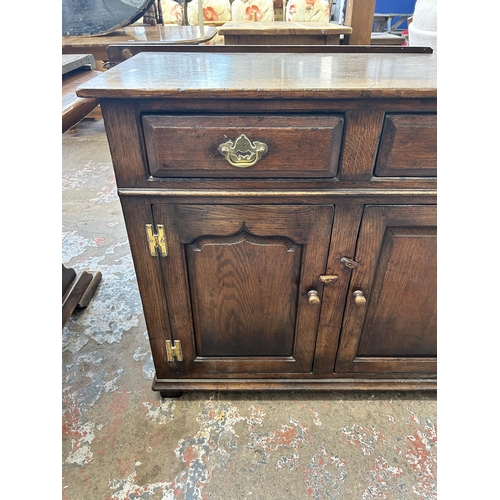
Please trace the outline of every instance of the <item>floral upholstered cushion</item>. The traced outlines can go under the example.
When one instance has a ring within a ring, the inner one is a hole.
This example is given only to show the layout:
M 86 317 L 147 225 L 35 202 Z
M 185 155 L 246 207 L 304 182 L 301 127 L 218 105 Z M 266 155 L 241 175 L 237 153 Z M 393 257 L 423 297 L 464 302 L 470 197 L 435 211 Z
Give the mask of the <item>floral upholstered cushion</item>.
M 286 21 L 297 22 L 330 22 L 330 3 L 326 0 L 288 0 L 286 7 Z
M 182 9 L 180 4 L 174 0 L 161 0 L 160 5 L 162 10 L 163 24 L 182 24 Z
M 203 16 L 204 22 L 208 24 L 212 23 L 221 24 L 231 20 L 231 7 L 230 0 L 202 0 Z M 199 10 L 198 0 L 193 0 L 188 3 L 187 11 L 188 15 L 188 21 L 190 25 L 199 25 L 198 14 Z
M 234 0 L 232 4 L 232 21 L 250 21 L 263 22 L 274 21 L 274 5 L 273 0 Z

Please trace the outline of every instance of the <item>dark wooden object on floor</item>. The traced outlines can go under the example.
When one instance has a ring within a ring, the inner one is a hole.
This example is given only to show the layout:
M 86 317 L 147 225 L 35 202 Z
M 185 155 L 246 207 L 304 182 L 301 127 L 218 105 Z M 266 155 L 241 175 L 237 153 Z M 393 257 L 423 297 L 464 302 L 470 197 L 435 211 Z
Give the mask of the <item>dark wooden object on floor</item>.
M 245 390 L 436 389 L 436 116 L 436 58 L 434 54 L 343 53 L 227 53 L 198 52 L 140 53 L 79 87 L 78 96 L 100 98 L 120 197 L 135 266 L 156 373 L 152 388 L 171 398 L 184 390 Z
M 88 306 L 93 295 L 102 278 L 102 274 L 98 272 L 91 273 L 86 271 L 77 272 L 72 268 L 66 268 L 63 263 L 62 268 L 62 326 L 63 328 L 69 318 L 77 308 L 84 308 Z
M 93 70 L 94 60 L 93 55 L 62 55 L 62 134 L 76 125 L 98 105 L 98 98 L 86 98 L 78 97 L 75 91 L 78 86 L 100 73 Z M 101 280 L 101 272 L 92 273 L 85 271 L 77 273 L 74 269 L 65 267 L 63 263 L 62 268 L 62 327 L 76 308 L 83 308 L 87 306 Z

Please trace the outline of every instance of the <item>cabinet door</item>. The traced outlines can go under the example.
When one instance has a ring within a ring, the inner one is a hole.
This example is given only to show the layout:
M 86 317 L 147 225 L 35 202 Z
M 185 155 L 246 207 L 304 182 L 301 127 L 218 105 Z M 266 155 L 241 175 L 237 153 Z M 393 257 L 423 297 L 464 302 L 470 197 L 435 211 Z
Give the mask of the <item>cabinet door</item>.
M 437 318 L 436 266 L 437 262 L 436 233 L 436 206 L 366 206 L 364 212 L 354 260 L 360 265 L 352 271 L 335 371 L 341 372 L 436 373 Z
M 208 373 L 246 373 L 253 377 L 259 373 L 305 373 L 311 371 L 320 309 L 320 305 L 309 301 L 308 291 L 315 290 L 321 300 L 320 276 L 325 270 L 333 218 L 333 206 L 278 206 L 161 204 L 153 207 L 155 224 L 164 224 L 169 255 L 161 260 L 172 336 L 172 341 L 180 340 L 184 360 L 176 363 L 176 372 L 185 374 Z

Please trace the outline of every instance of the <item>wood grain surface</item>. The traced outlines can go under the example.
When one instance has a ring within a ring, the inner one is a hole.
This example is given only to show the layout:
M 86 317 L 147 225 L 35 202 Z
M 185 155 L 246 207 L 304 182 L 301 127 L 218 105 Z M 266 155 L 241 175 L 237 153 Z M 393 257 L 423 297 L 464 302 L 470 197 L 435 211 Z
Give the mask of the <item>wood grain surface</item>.
M 83 97 L 160 98 L 170 97 L 181 98 L 189 97 L 206 99 L 214 96 L 274 99 L 315 97 L 346 98 L 394 97 L 422 98 L 437 96 L 437 71 L 435 54 L 407 54 L 403 57 L 398 54 L 326 54 L 311 53 L 307 55 L 292 53 L 253 54 L 249 56 L 244 54 L 152 53 L 142 53 L 105 72 L 93 81 L 83 85 L 76 92 Z

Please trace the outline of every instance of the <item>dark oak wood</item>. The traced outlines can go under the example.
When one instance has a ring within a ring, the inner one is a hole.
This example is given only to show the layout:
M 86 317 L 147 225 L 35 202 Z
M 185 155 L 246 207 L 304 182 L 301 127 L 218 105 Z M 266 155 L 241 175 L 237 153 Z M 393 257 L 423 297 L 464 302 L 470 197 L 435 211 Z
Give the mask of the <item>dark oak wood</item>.
M 62 268 L 62 295 L 64 295 L 67 290 L 76 277 L 77 274 L 75 270 L 71 268 L 67 268 L 63 263 Z
M 377 175 L 390 137 L 387 121 L 397 124 L 389 150 L 389 164 L 394 169 L 397 162 L 407 174 L 432 156 L 433 143 L 420 129 L 431 128 L 436 111 L 435 55 L 431 54 L 361 53 L 251 53 L 196 52 L 142 53 L 117 65 L 91 83 L 80 86 L 79 96 L 99 97 L 144 309 L 156 374 L 152 388 L 169 397 L 187 390 L 391 390 L 436 388 L 435 312 L 436 306 L 436 178 L 426 175 Z M 251 165 L 232 164 L 220 153 L 220 145 L 228 141 Z M 253 163 L 255 143 L 264 143 L 268 149 L 259 160 Z M 157 237 L 151 249 L 146 230 L 148 223 Z M 235 148 L 237 136 L 247 136 L 252 148 L 244 140 Z M 178 340 L 183 350 L 168 356 Z M 163 257 L 157 251 L 164 236 Z M 360 289 L 365 297 L 353 295 Z
M 360 264 L 352 273 L 341 339 L 335 369 L 342 372 L 407 371 L 409 366 L 411 370 L 431 373 L 436 371 L 437 342 L 436 225 L 436 206 L 367 206 L 364 212 L 354 260 Z M 363 305 L 356 305 L 353 294 L 357 290 L 362 291 L 367 302 Z
M 84 97 L 115 98 L 138 99 L 191 98 L 206 101 L 208 97 L 254 99 L 259 100 L 324 98 L 328 99 L 409 98 L 437 98 L 436 80 L 437 76 L 436 54 L 408 54 L 402 57 L 396 53 L 387 54 L 381 53 L 331 54 L 311 53 L 306 56 L 302 54 L 257 53 L 249 57 L 239 53 L 221 54 L 175 53 L 141 53 L 80 86 L 77 95 Z
M 181 340 L 186 359 L 177 369 L 187 373 L 283 372 L 311 372 L 314 353 L 315 336 L 320 310 L 319 306 L 308 304 L 308 290 L 320 290 L 317 270 L 325 268 L 333 210 L 332 206 L 239 206 L 218 204 L 214 205 L 154 205 L 154 218 L 157 224 L 164 224 L 169 248 L 174 249 L 168 258 L 161 261 L 164 275 L 170 277 L 166 293 L 173 338 Z
M 107 132 L 111 137 L 110 148 L 120 156 L 123 165 L 116 173 L 118 186 L 153 189 L 177 189 L 185 187 L 185 177 L 169 178 L 157 178 L 150 175 L 148 164 L 142 155 L 146 147 L 140 119 L 141 114 L 173 114 L 185 114 L 185 103 L 178 99 L 149 99 L 124 101 L 120 107 L 107 106 L 107 99 L 100 99 L 105 120 L 109 125 Z M 214 113 L 235 116 L 259 113 L 295 114 L 299 112 L 317 115 L 334 114 L 342 113 L 345 117 L 350 110 L 364 108 L 366 104 L 360 99 L 336 100 L 330 99 L 316 99 L 307 102 L 307 107 L 302 100 L 281 100 L 277 102 L 272 100 L 218 99 L 190 101 L 190 111 L 194 113 Z M 376 152 L 367 151 L 371 161 L 363 166 L 366 182 L 359 180 L 358 163 L 341 161 L 344 165 L 339 178 L 324 178 L 321 184 L 322 189 L 329 187 L 339 190 L 353 187 L 349 179 L 355 176 L 357 188 L 392 189 L 402 184 L 389 178 L 371 177 Z M 384 108 L 412 110 L 418 104 L 419 109 L 436 112 L 436 99 L 420 99 L 416 101 L 396 99 L 370 99 L 370 108 L 379 109 L 382 113 Z M 198 189 L 227 189 L 232 187 L 233 179 L 199 177 L 190 179 L 189 186 Z M 254 177 L 250 182 L 243 178 L 239 178 L 239 186 L 249 189 L 284 189 L 281 181 L 271 182 L 270 178 L 264 181 Z M 300 180 L 288 177 L 286 187 L 300 190 L 314 188 L 318 185 L 306 178 Z M 420 189 L 435 189 L 436 184 L 435 180 L 414 180 L 405 179 L 405 187 Z M 362 140 L 359 139 L 352 144 L 359 149 L 359 154 L 366 154 Z M 129 141 L 141 143 L 141 148 L 132 150 L 128 147 Z M 377 147 L 380 131 L 374 133 L 373 148 Z M 122 122 L 129 122 L 126 130 L 121 129 Z M 367 121 L 373 111 L 365 110 Z M 361 117 L 361 131 L 363 122 Z M 378 126 L 382 126 L 381 119 Z
M 62 328 L 76 309 L 81 309 L 87 307 L 101 280 L 102 275 L 99 271 L 92 273 L 85 271 L 77 272 L 72 268 L 67 268 L 63 263 L 62 268 Z
M 325 284 L 323 290 L 323 302 L 329 307 L 322 307 L 317 337 L 314 367 L 314 374 L 333 373 L 341 327 L 348 285 L 352 270 L 341 263 L 341 258 L 354 256 L 356 240 L 358 235 L 360 222 L 362 216 L 363 206 L 359 201 L 354 203 L 350 201 L 344 202 L 337 201 L 335 205 L 335 217 L 333 225 L 328 260 L 325 275 L 338 276 L 338 280 Z
M 415 176 L 420 177 L 437 175 L 437 114 L 389 114 L 385 116 L 380 147 L 374 174 L 378 176 Z
M 292 116 L 246 115 L 242 117 L 227 115 L 192 115 L 188 116 L 146 115 L 142 117 L 150 175 L 156 177 L 210 177 L 239 178 L 246 177 L 257 178 L 280 177 L 336 177 L 343 127 L 343 119 L 342 115 L 332 116 Z M 251 167 L 237 167 L 228 162 L 218 149 L 220 145 L 230 140 L 233 144 L 241 134 L 245 134 L 250 141 L 259 141 L 266 144 L 268 151 Z M 184 149 L 176 146 L 183 143 L 191 146 L 188 158 Z
M 166 307 L 164 283 L 161 274 L 161 266 L 159 258 L 151 258 L 145 230 L 146 224 L 151 223 L 153 219 L 151 204 L 147 199 L 134 197 L 122 201 L 122 205 L 136 270 L 139 287 L 142 297 L 144 312 L 149 321 L 148 335 L 150 342 L 157 339 L 164 342 L 160 346 L 162 356 L 166 361 L 166 355 L 164 343 L 165 338 L 171 338 L 170 327 L 170 322 L 163 312 Z M 143 238 L 136 237 L 142 233 Z
M 348 378 L 324 380 L 288 379 L 270 379 L 264 380 L 248 379 L 244 380 L 238 379 L 192 379 L 188 380 L 176 379 L 154 379 L 152 387 L 167 397 L 178 397 L 182 391 L 283 391 L 343 391 L 405 391 L 409 390 L 432 391 L 436 390 L 436 381 L 431 378 L 379 379 L 378 378 Z M 175 391 L 163 391 L 168 388 L 176 388 L 181 390 Z
M 241 231 L 228 237 L 202 236 L 186 247 L 186 264 L 191 292 L 198 357 L 255 357 L 270 356 L 288 358 L 293 356 L 295 325 L 297 310 L 299 272 L 301 267 L 302 247 L 286 237 L 262 237 L 249 233 L 242 225 Z M 278 309 L 281 315 L 275 314 Z
M 357 109 L 355 110 L 349 110 L 346 114 L 344 150 L 341 165 L 341 178 L 348 180 L 365 180 L 370 178 L 372 174 L 384 116 L 384 110 L 380 109 L 367 110 L 365 109 Z

